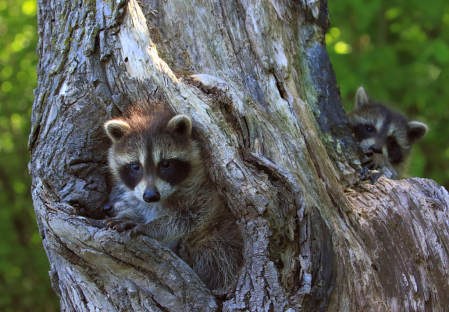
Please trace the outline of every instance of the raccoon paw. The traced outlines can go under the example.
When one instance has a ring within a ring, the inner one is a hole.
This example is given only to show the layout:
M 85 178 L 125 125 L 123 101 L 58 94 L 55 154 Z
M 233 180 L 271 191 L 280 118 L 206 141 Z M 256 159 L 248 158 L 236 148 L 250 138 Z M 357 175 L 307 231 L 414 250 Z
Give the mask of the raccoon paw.
M 371 170 L 377 169 L 375 167 L 374 152 L 372 151 L 367 151 L 365 154 L 366 157 L 364 158 L 362 162 L 362 166 Z
M 115 225 L 120 223 L 124 221 L 123 220 L 114 218 L 109 218 L 103 221 L 106 224 L 107 228 L 111 228 L 112 229 Z
M 107 223 L 107 227 L 111 229 L 113 229 L 120 233 L 134 228 L 137 226 L 137 223 L 132 221 L 127 221 L 119 219 L 107 219 L 103 222 Z
M 370 170 L 375 170 L 383 167 L 388 163 L 388 159 L 382 154 L 378 153 L 374 153 L 373 151 L 368 151 L 364 153 L 366 157 L 365 157 L 362 162 L 362 166 L 367 168 Z
M 118 231 L 120 233 L 129 230 L 131 230 L 137 226 L 137 223 L 136 223 L 132 221 L 125 221 L 127 222 L 123 222 L 114 226 L 114 229 Z
M 190 248 L 188 244 L 183 240 L 181 239 L 178 243 L 177 247 L 175 251 L 175 252 L 179 258 L 180 258 L 190 266 L 192 266 L 192 260 Z
M 382 175 L 378 172 L 375 173 L 375 175 L 374 173 L 370 179 L 370 184 L 373 185 L 374 185 L 381 176 Z

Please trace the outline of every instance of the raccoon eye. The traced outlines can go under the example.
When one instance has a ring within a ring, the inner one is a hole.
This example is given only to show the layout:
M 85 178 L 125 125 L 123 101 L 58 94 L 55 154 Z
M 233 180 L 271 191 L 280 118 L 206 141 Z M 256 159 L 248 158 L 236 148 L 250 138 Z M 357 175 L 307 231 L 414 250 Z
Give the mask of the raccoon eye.
M 397 143 L 396 139 L 391 137 L 389 137 L 388 140 L 388 144 L 391 146 L 398 144 Z
M 161 163 L 161 167 L 166 169 L 169 168 L 170 168 L 171 164 L 171 162 L 167 160 L 166 161 L 162 161 Z
M 140 165 L 138 164 L 131 164 L 130 166 L 133 171 L 139 171 L 140 169 Z
M 373 126 L 367 125 L 366 127 L 365 125 L 365 130 L 368 132 L 373 132 L 374 131 L 374 127 Z

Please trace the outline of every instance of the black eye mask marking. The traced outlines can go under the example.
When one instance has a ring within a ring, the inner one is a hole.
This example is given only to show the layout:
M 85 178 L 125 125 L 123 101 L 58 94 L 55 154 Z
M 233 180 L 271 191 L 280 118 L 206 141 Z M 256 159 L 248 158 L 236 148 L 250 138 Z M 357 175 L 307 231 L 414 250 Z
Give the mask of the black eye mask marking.
M 367 138 L 374 137 L 377 132 L 375 127 L 371 124 L 358 124 L 354 126 L 353 125 L 352 129 L 356 137 L 359 141 L 361 141 Z
M 138 162 L 135 162 L 128 164 L 121 167 L 119 171 L 120 176 L 125 185 L 131 189 L 134 189 L 137 184 L 141 181 L 143 177 L 143 172 L 142 167 Z
M 164 180 L 173 185 L 181 183 L 187 178 L 191 170 L 191 166 L 189 162 L 177 159 L 162 159 L 159 163 L 157 169 L 157 173 L 160 178 Z
M 395 138 L 391 136 L 390 135 L 387 139 L 388 158 L 391 164 L 396 165 L 402 162 L 403 158 L 401 148 L 399 144 Z

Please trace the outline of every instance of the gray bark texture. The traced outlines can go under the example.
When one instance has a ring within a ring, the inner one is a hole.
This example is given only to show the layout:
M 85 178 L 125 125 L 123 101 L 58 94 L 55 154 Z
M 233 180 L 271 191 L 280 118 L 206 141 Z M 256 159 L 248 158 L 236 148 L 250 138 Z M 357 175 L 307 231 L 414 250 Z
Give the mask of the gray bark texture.
M 62 311 L 447 311 L 449 306 L 449 253 L 448 192 L 432 181 L 418 178 L 396 181 L 381 178 L 373 185 L 360 181 L 360 152 L 349 129 L 324 41 L 329 21 L 326 0 L 225 0 L 205 1 L 183 0 L 38 0 L 39 45 L 38 86 L 35 92 L 29 148 L 31 152 L 32 193 L 38 225 L 51 266 L 50 275 L 53 287 L 60 297 Z M 164 245 L 148 237 L 131 238 L 126 234 L 91 226 L 85 217 L 101 219 L 112 186 L 107 169 L 106 153 L 110 143 L 102 128 L 103 123 L 138 102 L 163 103 L 177 112 L 191 116 L 208 156 L 205 160 L 211 175 L 236 217 L 245 242 L 245 261 L 234 289 L 226 295 L 217 296 L 207 289 L 191 269 Z

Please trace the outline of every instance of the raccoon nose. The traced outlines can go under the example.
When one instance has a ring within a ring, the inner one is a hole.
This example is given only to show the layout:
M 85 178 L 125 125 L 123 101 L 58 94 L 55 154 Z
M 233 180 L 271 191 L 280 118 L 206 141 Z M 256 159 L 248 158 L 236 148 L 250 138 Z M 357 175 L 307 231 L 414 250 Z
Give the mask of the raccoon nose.
M 155 202 L 159 201 L 160 197 L 160 193 L 157 190 L 153 189 L 151 190 L 146 190 L 143 195 L 143 197 L 144 201 L 149 202 Z
M 375 153 L 382 153 L 382 149 L 375 145 L 373 145 L 368 148 L 373 151 Z

